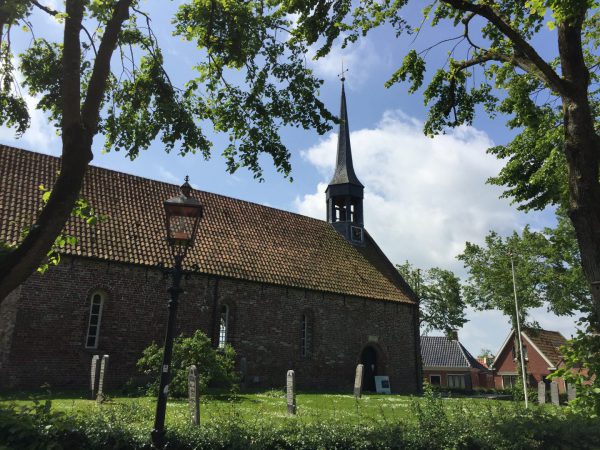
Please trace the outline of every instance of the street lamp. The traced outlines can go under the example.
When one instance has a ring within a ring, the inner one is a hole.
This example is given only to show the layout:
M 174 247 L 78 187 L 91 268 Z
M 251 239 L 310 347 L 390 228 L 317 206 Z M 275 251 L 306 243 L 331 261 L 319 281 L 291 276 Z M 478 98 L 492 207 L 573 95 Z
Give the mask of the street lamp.
M 167 241 L 174 259 L 174 267 L 172 271 L 173 278 L 172 285 L 168 290 L 170 297 L 168 304 L 168 320 L 164 345 L 163 361 L 160 370 L 160 382 L 154 427 L 151 433 L 153 443 L 156 448 L 163 448 L 165 444 L 165 434 L 164 425 L 171 370 L 171 361 L 179 293 L 184 292 L 180 287 L 180 282 L 183 275 L 182 263 L 189 249 L 193 243 L 203 211 L 203 206 L 197 199 L 190 197 L 191 189 L 187 175 L 184 184 L 180 187 L 181 195 L 169 199 L 164 202 L 166 216 L 165 220 Z
M 514 256 L 512 252 L 508 252 L 511 263 L 512 278 L 514 295 L 516 318 L 517 328 L 519 347 L 519 351 L 521 363 L 521 368 L 523 384 L 525 407 L 528 408 L 527 384 L 525 367 L 524 362 L 523 346 L 522 341 L 520 325 L 520 318 L 516 286 L 515 274 L 513 256 Z

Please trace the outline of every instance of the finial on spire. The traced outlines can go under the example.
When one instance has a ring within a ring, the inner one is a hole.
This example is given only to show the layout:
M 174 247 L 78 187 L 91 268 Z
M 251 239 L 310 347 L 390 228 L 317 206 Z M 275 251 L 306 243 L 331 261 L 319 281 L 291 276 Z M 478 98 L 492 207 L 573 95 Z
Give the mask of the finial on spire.
M 344 83 L 346 78 L 345 77 L 344 75 L 347 71 L 348 73 L 348 68 L 344 69 L 344 65 L 343 60 L 342 58 L 342 70 L 340 74 L 338 74 L 338 76 L 341 80 L 343 84 Z

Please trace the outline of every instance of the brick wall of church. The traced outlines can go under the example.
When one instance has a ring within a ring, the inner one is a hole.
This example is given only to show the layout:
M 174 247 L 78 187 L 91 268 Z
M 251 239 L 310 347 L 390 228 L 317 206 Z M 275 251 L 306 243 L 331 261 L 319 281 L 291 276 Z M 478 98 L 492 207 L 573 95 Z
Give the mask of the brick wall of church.
M 250 385 L 280 387 L 284 385 L 286 370 L 295 369 L 298 387 L 338 390 L 351 390 L 354 372 L 364 346 L 371 345 L 376 349 L 380 374 L 389 375 L 392 389 L 397 392 L 415 392 L 419 379 L 417 371 L 415 307 L 408 305 L 201 275 L 195 275 L 184 281 L 178 316 L 178 332 L 189 334 L 200 327 L 217 343 L 218 337 L 218 318 L 212 313 L 227 304 L 229 310 L 228 339 L 239 356 L 247 359 L 247 378 Z M 157 269 L 78 258 L 64 258 L 60 265 L 51 269 L 43 276 L 34 274 L 21 288 L 14 328 L 10 341 L 5 338 L 6 355 L 0 378 L 1 387 L 37 388 L 44 383 L 57 387 L 84 389 L 88 388 L 90 361 L 93 354 L 110 354 L 107 382 L 112 389 L 121 386 L 135 373 L 135 364 L 143 349 L 153 340 L 162 344 L 167 314 L 168 282 Z M 85 349 L 85 342 L 90 310 L 90 297 L 98 289 L 107 296 L 103 308 L 97 349 Z M 305 312 L 310 319 L 310 350 L 307 356 L 301 356 L 302 316 Z

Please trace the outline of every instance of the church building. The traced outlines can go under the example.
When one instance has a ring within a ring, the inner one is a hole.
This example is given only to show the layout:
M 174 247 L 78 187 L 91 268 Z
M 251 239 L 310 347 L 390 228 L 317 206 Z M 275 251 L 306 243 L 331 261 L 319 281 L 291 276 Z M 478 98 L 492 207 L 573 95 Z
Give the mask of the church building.
M 363 189 L 353 167 L 345 95 L 343 85 L 336 170 L 326 192 L 327 220 L 320 220 L 261 205 L 195 189 L 191 195 L 202 203 L 204 212 L 195 241 L 183 264 L 191 274 L 182 281 L 176 335 L 203 330 L 217 347 L 229 343 L 235 348 L 238 367 L 244 371 L 246 386 L 283 387 L 288 369 L 295 369 L 298 388 L 351 392 L 357 363 L 365 364 L 364 390 L 374 390 L 374 375 L 388 375 L 393 393 L 412 393 L 420 391 L 421 373 L 417 298 L 364 227 Z M 169 280 L 160 269 L 173 263 L 165 237 L 163 201 L 180 193 L 178 186 L 101 168 L 89 166 L 81 194 L 95 210 L 108 218 L 93 226 L 71 217 L 63 233 L 77 238 L 77 244 L 65 247 L 60 263 L 43 274 L 35 273 L 0 304 L 0 389 L 39 388 L 44 382 L 55 388 L 87 389 L 92 355 L 111 355 L 107 375 L 108 388 L 120 388 L 136 373 L 136 363 L 144 349 L 153 341 L 161 345 L 165 336 Z M 0 145 L 0 241 L 16 244 L 24 228 L 31 225 L 43 202 L 38 185 L 52 186 L 60 165 L 60 158 Z

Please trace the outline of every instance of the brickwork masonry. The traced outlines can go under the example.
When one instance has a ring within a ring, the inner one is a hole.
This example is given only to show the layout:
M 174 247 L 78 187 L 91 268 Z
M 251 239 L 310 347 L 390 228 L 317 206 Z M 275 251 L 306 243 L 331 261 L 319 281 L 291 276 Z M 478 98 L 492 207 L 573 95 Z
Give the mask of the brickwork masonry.
M 205 331 L 216 345 L 218 341 L 218 313 L 225 304 L 229 309 L 228 340 L 236 350 L 238 361 L 243 357 L 247 360 L 247 384 L 265 387 L 283 387 L 287 370 L 295 370 L 298 389 L 352 390 L 355 368 L 366 345 L 376 349 L 379 374 L 389 375 L 393 392 L 414 392 L 418 390 L 418 332 L 414 304 L 375 300 L 203 275 L 194 275 L 184 281 L 177 322 L 178 333 L 192 334 L 197 328 Z M 109 354 L 111 362 L 107 380 L 108 389 L 122 386 L 135 372 L 135 364 L 143 349 L 152 342 L 163 343 L 167 313 L 168 281 L 158 269 L 74 257 L 64 259 L 59 266 L 52 268 L 44 275 L 35 274 L 4 302 L 0 311 L 0 388 L 36 388 L 47 382 L 56 388 L 87 389 L 91 359 L 94 354 Z M 105 296 L 97 348 L 85 348 L 91 295 L 100 290 Z M 310 319 L 307 352 L 302 350 L 303 314 Z

